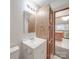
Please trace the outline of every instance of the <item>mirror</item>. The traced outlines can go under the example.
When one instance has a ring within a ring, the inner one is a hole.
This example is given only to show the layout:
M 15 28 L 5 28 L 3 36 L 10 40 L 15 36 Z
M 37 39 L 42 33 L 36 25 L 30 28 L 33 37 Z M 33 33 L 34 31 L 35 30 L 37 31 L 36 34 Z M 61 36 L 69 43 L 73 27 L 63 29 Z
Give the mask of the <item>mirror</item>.
M 26 11 L 24 11 L 23 14 L 23 31 L 26 36 L 29 35 L 28 37 L 31 36 L 35 36 L 35 15 L 30 13 Z

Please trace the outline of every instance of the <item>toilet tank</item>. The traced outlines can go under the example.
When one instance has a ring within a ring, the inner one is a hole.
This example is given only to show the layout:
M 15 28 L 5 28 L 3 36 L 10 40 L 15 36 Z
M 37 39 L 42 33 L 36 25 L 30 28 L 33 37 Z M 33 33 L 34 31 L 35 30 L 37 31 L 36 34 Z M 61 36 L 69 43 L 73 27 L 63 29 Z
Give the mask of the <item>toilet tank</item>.
M 10 59 L 19 59 L 19 46 L 15 46 L 15 47 L 10 48 Z

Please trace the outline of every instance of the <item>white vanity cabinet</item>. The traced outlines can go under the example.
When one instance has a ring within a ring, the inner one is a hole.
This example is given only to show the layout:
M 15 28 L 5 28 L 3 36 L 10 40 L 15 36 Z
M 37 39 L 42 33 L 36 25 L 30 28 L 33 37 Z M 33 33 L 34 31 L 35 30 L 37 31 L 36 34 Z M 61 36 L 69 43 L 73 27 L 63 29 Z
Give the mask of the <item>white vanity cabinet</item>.
M 23 42 L 23 46 L 22 50 L 23 48 L 23 53 L 24 57 L 22 58 L 27 59 L 46 59 L 46 50 L 47 52 L 46 48 L 47 49 L 46 45 L 47 47 L 46 40 L 45 39 L 35 38 L 31 40 L 29 39 L 28 39 L 24 41 Z

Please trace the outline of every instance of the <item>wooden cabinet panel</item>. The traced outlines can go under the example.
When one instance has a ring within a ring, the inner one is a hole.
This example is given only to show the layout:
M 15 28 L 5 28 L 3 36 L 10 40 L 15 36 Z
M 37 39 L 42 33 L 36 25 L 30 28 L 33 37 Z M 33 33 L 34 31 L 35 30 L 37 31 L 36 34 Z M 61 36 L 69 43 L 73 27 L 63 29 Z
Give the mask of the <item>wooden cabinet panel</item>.
M 62 41 L 64 37 L 64 32 L 55 32 L 55 37 L 57 41 Z

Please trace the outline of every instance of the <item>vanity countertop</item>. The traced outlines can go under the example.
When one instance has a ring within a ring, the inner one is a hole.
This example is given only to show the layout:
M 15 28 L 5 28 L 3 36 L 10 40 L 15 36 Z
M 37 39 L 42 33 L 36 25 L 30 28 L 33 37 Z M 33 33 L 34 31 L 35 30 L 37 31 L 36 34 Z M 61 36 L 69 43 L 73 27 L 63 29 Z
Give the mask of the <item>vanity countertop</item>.
M 31 38 L 33 39 L 29 39 L 23 40 L 23 43 L 29 47 L 34 49 L 35 48 L 39 46 L 46 41 L 45 39 L 37 38 Z

